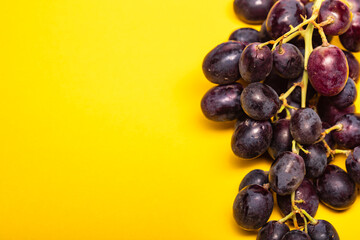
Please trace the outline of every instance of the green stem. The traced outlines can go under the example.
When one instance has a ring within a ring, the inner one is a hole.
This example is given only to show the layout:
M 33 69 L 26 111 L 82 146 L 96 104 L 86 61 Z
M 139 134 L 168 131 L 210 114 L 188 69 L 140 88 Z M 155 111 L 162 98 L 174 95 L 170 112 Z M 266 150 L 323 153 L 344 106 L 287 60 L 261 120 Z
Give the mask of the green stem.
M 292 218 L 295 213 L 294 212 L 290 212 L 288 215 L 278 221 L 278 222 L 283 223 L 284 223 L 291 218 Z
M 313 218 L 310 214 L 308 214 L 305 210 L 301 209 L 301 211 L 306 217 L 307 218 L 309 219 L 310 224 L 316 224 L 319 222 L 317 220 Z

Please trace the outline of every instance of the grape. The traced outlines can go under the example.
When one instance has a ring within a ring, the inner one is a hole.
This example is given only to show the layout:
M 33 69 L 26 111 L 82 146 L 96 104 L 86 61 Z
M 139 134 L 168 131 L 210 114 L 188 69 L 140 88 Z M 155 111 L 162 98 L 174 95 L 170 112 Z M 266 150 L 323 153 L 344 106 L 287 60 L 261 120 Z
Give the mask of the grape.
M 201 101 L 201 107 L 204 114 L 208 119 L 215 121 L 230 121 L 234 120 L 238 118 L 243 114 L 241 106 L 240 96 L 243 90 L 242 84 L 237 83 L 226 85 L 222 85 L 211 88 L 204 96 Z
M 317 143 L 319 144 L 315 144 L 308 146 L 303 147 L 310 152 L 307 154 L 302 151 L 301 150 L 300 154 L 304 160 L 306 168 L 306 177 L 311 179 L 319 177 L 324 172 L 327 165 L 327 151 L 323 144 L 321 143 Z
M 292 136 L 298 143 L 303 144 L 311 144 L 315 142 L 320 136 L 322 128 L 321 122 L 320 118 L 315 111 L 309 108 L 303 109 L 298 109 L 292 117 L 290 121 L 290 129 Z
M 216 47 L 207 54 L 203 62 L 202 68 L 205 76 L 209 81 L 218 84 L 227 84 L 232 83 L 240 79 L 240 74 L 238 64 L 239 60 L 244 48 L 245 48 L 245 44 L 240 42 L 231 41 L 220 44 Z
M 343 109 L 339 109 L 334 106 L 333 105 L 328 98 L 322 97 L 320 97 L 317 106 L 318 113 L 322 121 L 329 123 L 331 125 L 335 125 L 336 123 L 343 115 L 356 112 L 355 111 L 355 107 L 354 105 L 350 105 L 349 107 Z
M 263 83 L 274 89 L 279 96 L 287 90 L 287 79 L 282 78 L 276 74 L 274 70 L 271 71 L 271 72 L 264 81 Z
M 312 53 L 310 54 L 308 62 L 308 71 L 309 79 L 313 87 L 316 91 L 322 95 L 327 96 L 333 96 L 339 94 L 345 86 L 348 75 L 348 66 L 346 58 L 343 52 L 337 47 L 333 45 L 327 46 L 320 46 L 314 49 Z
M 268 147 L 268 152 L 270 156 L 274 159 L 276 159 L 280 153 L 287 151 L 291 151 L 292 145 L 292 141 L 293 139 L 290 132 L 290 120 L 286 119 L 281 119 L 274 124 L 273 125 L 273 137 L 269 149 Z
M 254 184 L 262 186 L 268 183 L 268 176 L 267 172 L 264 171 L 259 169 L 255 169 L 255 170 L 250 171 L 243 179 L 240 184 L 239 189 L 239 191 L 245 187 L 249 185 L 254 185 Z
M 333 140 L 337 143 L 339 147 L 348 149 L 352 149 L 360 145 L 360 115 L 356 114 L 346 114 L 339 119 L 336 124 L 342 124 L 342 129 L 338 131 L 334 131 L 332 132 L 332 136 Z
M 282 152 L 272 164 L 270 168 L 269 175 L 269 181 L 271 189 L 275 191 L 278 195 L 285 195 L 290 194 L 298 188 L 303 180 L 305 175 L 305 165 L 304 161 L 301 156 L 291 152 Z
M 273 4 L 273 0 L 256 0 L 258 1 L 250 0 L 235 0 L 233 5 L 235 13 L 239 19 L 247 23 L 254 24 L 261 24 L 266 18 L 269 11 Z
M 359 52 L 360 50 L 360 12 L 356 13 L 355 12 L 353 19 L 349 28 L 346 32 L 339 37 L 342 44 L 347 50 L 354 52 Z
M 347 51 L 343 51 L 347 59 L 347 60 L 349 67 L 349 77 L 353 79 L 356 83 L 358 81 L 359 77 L 360 69 L 360 65 L 358 61 L 352 53 Z
M 272 39 L 276 39 L 280 37 L 284 34 L 290 30 L 290 25 L 295 26 L 299 25 L 302 21 L 301 15 L 305 17 L 305 10 L 304 6 L 300 1 L 296 0 L 282 0 L 276 2 L 271 9 L 266 19 L 266 25 L 267 31 Z
M 281 239 L 284 240 L 311 240 L 310 236 L 306 233 L 302 231 L 298 230 L 292 230 L 285 234 L 283 238 Z
M 284 235 L 291 230 L 289 228 L 286 224 L 278 222 L 279 221 L 270 221 L 267 223 L 259 230 L 256 240 L 281 240 Z
M 328 35 L 340 35 L 344 33 L 349 29 L 352 15 L 348 6 L 341 0 L 325 0 L 322 4 L 319 13 L 318 21 L 321 22 L 326 21 L 329 17 L 333 18 L 334 22 L 330 24 L 323 26 L 324 33 Z
M 242 42 L 247 45 L 247 44 L 255 42 L 260 42 L 259 32 L 257 30 L 250 28 L 241 28 L 236 30 L 230 35 L 229 40 L 239 41 Z
M 243 91 L 240 98 L 242 107 L 244 111 L 247 115 L 253 119 L 258 120 L 267 120 L 276 114 L 280 107 L 281 106 L 279 98 L 276 92 L 270 87 L 264 84 L 258 82 L 256 83 L 252 83 L 247 86 Z
M 267 190 L 261 186 L 257 185 L 251 185 L 242 189 L 237 195 L 234 202 L 233 207 L 233 214 L 234 218 L 239 226 L 246 230 L 256 230 L 260 228 L 265 225 L 269 218 L 272 212 L 273 208 L 273 198 L 271 193 Z
M 326 168 L 324 174 L 315 181 L 317 191 L 321 201 L 327 206 L 333 209 L 338 210 L 343 210 L 348 208 L 354 203 L 356 199 L 357 191 L 356 186 L 354 182 L 346 172 L 337 166 L 329 164 Z
M 295 194 L 295 201 L 302 200 L 303 200 L 303 202 L 294 204 L 298 207 L 298 208 L 303 209 L 313 217 L 314 217 L 317 211 L 319 204 L 319 199 L 315 188 L 311 181 L 305 178 L 304 179 L 300 186 L 296 189 Z M 277 195 L 277 201 L 280 209 L 283 215 L 288 215 L 292 210 L 291 196 L 290 195 L 280 196 L 282 195 Z M 299 215 L 301 214 L 296 214 L 297 220 L 299 224 L 304 224 L 303 218 Z
M 346 168 L 349 175 L 356 183 L 360 184 L 360 146 L 356 146 L 358 147 L 355 147 L 352 153 L 347 157 L 346 162 Z
M 340 240 L 340 239 L 336 230 L 333 226 L 333 225 L 328 222 L 324 220 L 318 220 L 318 223 L 314 225 L 313 224 L 309 224 L 308 227 L 308 233 L 312 240 Z
M 350 9 L 353 13 L 360 12 L 360 0 L 347 0 L 348 4 L 349 2 L 350 8 Z
M 291 100 L 295 102 L 300 104 L 301 102 L 301 87 L 299 86 L 297 86 L 290 96 L 291 96 Z M 309 84 L 307 89 L 306 100 L 307 101 L 311 99 L 316 93 L 316 92 L 313 87 Z M 289 79 L 287 86 L 288 89 L 292 87 L 293 85 L 293 84 L 301 82 L 303 77 L 302 75 L 297 78 L 293 79 Z
M 288 43 L 286 43 L 281 45 L 281 50 L 279 50 L 279 46 L 277 46 L 273 52 L 273 66 L 278 75 L 286 79 L 299 77 L 299 75 L 303 73 L 303 70 L 304 60 L 303 56 L 298 48 L 292 44 Z
M 330 102 L 336 107 L 342 109 L 347 107 L 353 104 L 357 96 L 357 92 L 356 88 L 355 83 L 351 78 L 348 78 L 347 82 L 343 90 L 338 94 L 334 96 L 330 97 L 328 97 Z
M 244 159 L 252 159 L 258 157 L 264 153 L 270 145 L 272 137 L 272 127 L 270 121 L 257 121 L 249 118 L 246 119 L 238 122 L 236 129 L 232 137 L 231 144 L 234 154 Z
M 252 43 L 247 45 L 240 57 L 239 65 L 240 73 L 242 77 L 245 81 L 249 83 L 254 82 L 258 82 L 264 80 L 270 73 L 272 69 L 273 60 L 271 51 L 268 46 L 264 46 L 261 48 L 259 48 L 260 43 Z
M 260 42 L 266 42 L 272 39 L 267 31 L 266 27 L 266 23 L 265 20 L 262 24 L 259 34 Z

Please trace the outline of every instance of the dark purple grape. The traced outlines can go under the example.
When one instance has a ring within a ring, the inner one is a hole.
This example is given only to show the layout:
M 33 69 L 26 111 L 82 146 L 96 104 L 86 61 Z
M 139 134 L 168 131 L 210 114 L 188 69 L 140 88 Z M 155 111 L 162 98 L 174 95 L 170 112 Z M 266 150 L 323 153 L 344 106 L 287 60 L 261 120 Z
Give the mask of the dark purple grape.
M 276 92 L 279 96 L 287 90 L 287 84 L 288 80 L 283 78 L 282 78 L 276 74 L 274 70 L 272 70 L 270 74 L 268 76 L 264 81 L 263 83 L 269 86 L 276 91 Z
M 262 24 L 261 28 L 259 32 L 260 43 L 261 42 L 266 42 L 272 40 L 272 39 L 267 31 L 266 27 L 266 23 L 265 20 Z
M 339 36 L 339 38 L 343 46 L 348 50 L 354 52 L 359 52 L 360 50 L 360 12 L 353 14 L 353 18 L 350 26 L 348 30 L 343 34 Z
M 319 177 L 324 172 L 327 165 L 327 151 L 323 144 L 321 143 L 316 143 L 318 144 L 313 144 L 308 146 L 304 146 L 307 151 L 308 149 L 309 153 L 307 154 L 302 151 L 301 150 L 300 154 L 304 160 L 306 168 L 306 177 L 309 178 L 313 179 Z
M 332 132 L 332 137 L 339 147 L 347 149 L 352 149 L 360 145 L 360 115 L 358 114 L 346 114 L 339 119 L 336 124 L 340 124 L 343 126 L 341 130 L 335 131 Z
M 360 0 L 347 0 L 348 4 L 349 2 L 350 8 L 350 9 L 353 13 L 360 12 Z
M 319 204 L 319 199 L 315 188 L 311 181 L 305 178 L 301 184 L 295 191 L 295 201 L 302 200 L 304 201 L 301 203 L 296 203 L 295 205 L 299 208 L 303 209 L 313 217 L 314 217 L 317 211 Z M 277 201 L 280 209 L 283 215 L 288 215 L 292 210 L 291 197 L 292 196 L 288 195 L 283 196 L 277 195 Z M 299 215 L 301 214 L 296 214 L 298 224 L 304 224 L 303 218 Z
M 316 187 L 318 195 L 321 201 L 327 206 L 333 209 L 338 210 L 343 210 L 348 208 L 354 203 L 356 199 L 357 191 L 356 186 L 354 182 L 346 172 L 337 166 L 329 164 L 326 168 L 324 174 L 316 180 Z
M 269 175 L 269 181 L 271 189 L 275 191 L 278 195 L 286 195 L 290 194 L 298 188 L 303 180 L 305 175 L 305 165 L 304 161 L 301 156 L 291 152 L 282 152 L 272 164 L 270 168 Z
M 349 175 L 356 183 L 360 184 L 360 146 L 356 146 L 358 147 L 355 147 L 352 153 L 347 157 L 346 162 L 346 168 Z
M 239 41 L 242 42 L 247 45 L 247 44 L 255 42 L 260 42 L 259 32 L 257 30 L 250 28 L 241 28 L 236 30 L 230 35 L 229 40 Z
M 270 156 L 274 159 L 276 159 L 280 153 L 287 151 L 291 151 L 292 145 L 292 141 L 293 139 L 290 132 L 290 120 L 286 119 L 281 119 L 274 124 L 273 125 L 273 137 L 269 149 L 268 147 L 268 152 Z
M 289 228 L 285 223 L 281 223 L 277 221 L 270 221 L 264 225 L 258 232 L 256 240 L 281 240 L 284 235 L 291 230 Z
M 303 144 L 311 144 L 315 142 L 320 136 L 322 128 L 321 120 L 317 113 L 313 110 L 309 108 L 302 109 L 298 109 L 292 117 L 290 121 L 290 129 L 292 136 L 298 143 Z
M 249 118 L 246 119 L 238 122 L 236 129 L 232 137 L 231 144 L 234 154 L 244 159 L 252 159 L 258 157 L 264 153 L 270 145 L 272 137 L 272 127 L 270 121 L 257 121 Z
M 336 107 L 342 109 L 347 107 L 353 104 L 357 96 L 357 92 L 355 82 L 350 78 L 348 78 L 347 82 L 343 90 L 338 94 L 334 96 L 328 97 L 330 102 Z
M 253 82 L 258 82 L 264 80 L 270 73 L 272 69 L 273 60 L 271 51 L 268 46 L 264 46 L 261 48 L 259 48 L 260 43 L 252 43 L 247 45 L 240 57 L 239 65 L 240 73 L 242 77 L 245 81 L 250 83 Z
M 246 230 L 256 230 L 260 228 L 265 225 L 269 218 L 272 212 L 273 208 L 273 198 L 271 193 L 267 190 L 261 186 L 257 185 L 251 185 L 242 189 L 237 195 L 234 202 L 233 207 L 233 214 L 234 218 L 239 226 Z
M 278 74 L 280 76 L 287 79 L 299 77 L 303 72 L 304 59 L 303 56 L 298 48 L 292 44 L 288 43 L 284 43 L 286 44 L 282 44 L 280 51 L 278 45 L 273 52 L 273 67 Z
M 346 32 L 350 26 L 351 20 L 351 12 L 348 6 L 341 0 L 325 0 L 322 4 L 319 13 L 318 22 L 322 22 L 327 20 L 329 17 L 333 18 L 334 22 L 330 24 L 323 26 L 324 33 L 328 35 L 340 35 Z
M 240 184 L 239 189 L 239 191 L 245 187 L 249 185 L 254 185 L 254 184 L 262 186 L 268 183 L 268 176 L 267 172 L 264 171 L 259 169 L 255 169 L 255 170 L 250 171 L 243 179 Z
M 340 239 L 336 230 L 333 226 L 333 225 L 328 222 L 324 220 L 316 220 L 319 222 L 316 224 L 309 224 L 308 227 L 308 233 L 311 238 L 311 240 L 340 240 Z
M 314 2 L 310 2 L 306 4 L 305 5 L 305 9 L 307 18 L 310 18 L 312 16 L 313 10 L 312 8 L 314 4 Z
M 252 83 L 247 86 L 243 91 L 240 98 L 241 104 L 244 111 L 247 115 L 253 119 L 258 120 L 267 120 L 276 114 L 279 109 L 281 105 L 279 98 L 276 92 L 270 87 L 262 83 L 256 82 L 258 83 Z
M 267 31 L 272 39 L 276 39 L 278 38 L 290 30 L 290 25 L 295 26 L 299 25 L 303 21 L 300 15 L 305 16 L 305 10 L 304 6 L 300 1 L 296 0 L 287 0 L 285 1 L 279 1 L 274 4 L 267 16 L 266 21 L 266 25 Z
M 250 0 L 235 0 L 233 5 L 235 13 L 239 19 L 247 23 L 252 24 L 260 24 L 266 19 L 267 15 L 271 8 L 273 4 L 273 0 L 256 0 L 258 1 Z
M 297 86 L 294 91 L 290 94 L 292 101 L 293 101 L 300 104 L 301 102 L 301 87 L 299 86 Z M 316 92 L 313 87 L 309 84 L 307 89 L 306 100 L 307 101 L 311 99 L 316 93 Z M 288 89 L 292 87 L 293 85 L 294 84 L 302 81 L 302 73 L 298 78 L 292 79 L 289 80 L 287 86 Z
M 316 91 L 322 95 L 327 96 L 333 96 L 339 94 L 345 86 L 348 76 L 348 66 L 346 58 L 343 52 L 337 47 L 333 45 L 327 46 L 320 46 L 314 49 L 312 53 L 310 54 L 308 64 L 308 71 L 309 79 L 313 87 Z
M 356 112 L 355 111 L 355 106 L 353 105 L 343 109 L 339 109 L 334 106 L 333 105 L 328 98 L 322 97 L 320 97 L 317 106 L 318 113 L 322 121 L 326 122 L 331 125 L 331 126 L 336 124 L 336 123 L 343 115 Z
M 239 118 L 243 114 L 240 101 L 240 96 L 243 89 L 242 85 L 238 83 L 233 83 L 235 84 L 223 85 L 214 87 L 209 90 L 204 96 L 201 101 L 201 108 L 205 116 L 209 119 L 215 121 L 231 121 Z
M 205 77 L 211 82 L 218 84 L 227 84 L 235 82 L 241 78 L 238 65 L 240 57 L 246 44 L 240 42 L 230 41 L 221 44 L 216 47 L 208 53 L 204 59 L 202 67 Z
M 347 51 L 343 51 L 347 59 L 349 67 L 349 77 L 353 79 L 356 83 L 358 81 L 360 73 L 360 65 L 358 61 L 352 53 Z
M 297 230 L 292 230 L 285 234 L 283 238 L 281 239 L 284 240 L 312 240 L 308 234 L 303 231 Z

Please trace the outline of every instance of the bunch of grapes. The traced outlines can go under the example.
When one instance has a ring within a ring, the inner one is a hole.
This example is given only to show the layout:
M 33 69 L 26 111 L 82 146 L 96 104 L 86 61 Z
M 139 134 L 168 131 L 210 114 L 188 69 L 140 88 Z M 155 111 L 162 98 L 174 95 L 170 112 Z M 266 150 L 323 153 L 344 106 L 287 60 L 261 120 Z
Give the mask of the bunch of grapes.
M 359 78 L 359 63 L 351 52 L 360 52 L 360 0 L 234 0 L 234 9 L 237 16 L 243 21 L 250 24 L 262 24 L 260 32 L 250 28 L 242 28 L 235 31 L 230 35 L 229 41 L 222 43 L 209 52 L 203 62 L 203 71 L 207 79 L 217 85 L 209 90 L 202 99 L 201 104 L 202 111 L 208 119 L 219 122 L 236 120 L 235 127 L 231 142 L 231 148 L 235 155 L 244 160 L 255 159 L 267 152 L 274 161 L 268 171 L 257 169 L 248 173 L 241 182 L 238 193 L 233 204 L 233 215 L 239 226 L 246 230 L 259 230 L 257 239 L 287 240 L 292 239 L 311 239 L 315 240 L 340 239 L 333 225 L 325 220 L 314 219 L 320 202 L 335 210 L 346 210 L 356 201 L 357 190 L 356 183 L 360 184 L 360 115 L 356 114 L 354 103 L 357 96 L 356 83 Z M 346 154 L 346 171 L 330 163 L 336 154 Z M 284 217 L 277 221 L 268 221 L 274 207 L 274 196 Z M 338 47 L 329 43 L 333 36 L 338 36 L 343 46 L 347 51 L 343 51 Z M 288 229 L 290 224 L 294 225 L 294 230 Z

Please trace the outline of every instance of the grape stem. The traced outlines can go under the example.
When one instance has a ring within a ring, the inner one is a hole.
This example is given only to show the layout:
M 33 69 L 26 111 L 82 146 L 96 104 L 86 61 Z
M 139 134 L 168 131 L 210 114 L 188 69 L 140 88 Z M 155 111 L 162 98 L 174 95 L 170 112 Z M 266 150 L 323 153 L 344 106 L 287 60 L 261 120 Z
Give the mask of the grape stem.
M 338 124 L 336 125 L 335 125 L 327 129 L 322 132 L 319 138 L 315 143 L 317 143 L 323 141 L 326 136 L 326 135 L 335 130 L 338 131 L 342 130 L 343 126 L 342 124 Z

